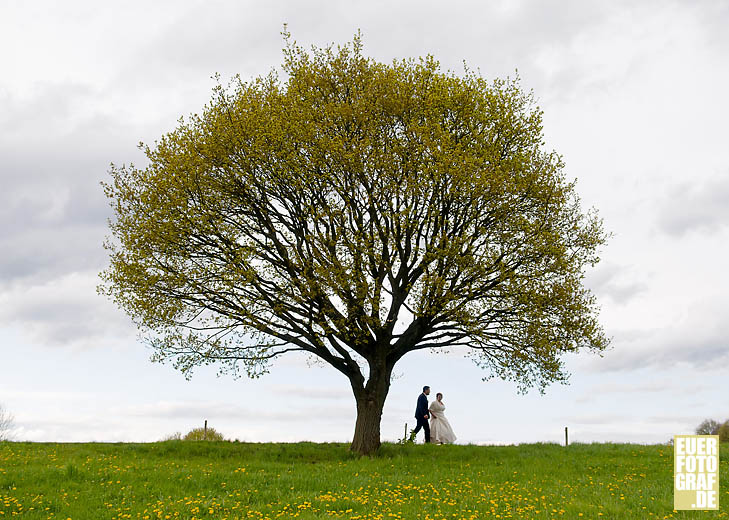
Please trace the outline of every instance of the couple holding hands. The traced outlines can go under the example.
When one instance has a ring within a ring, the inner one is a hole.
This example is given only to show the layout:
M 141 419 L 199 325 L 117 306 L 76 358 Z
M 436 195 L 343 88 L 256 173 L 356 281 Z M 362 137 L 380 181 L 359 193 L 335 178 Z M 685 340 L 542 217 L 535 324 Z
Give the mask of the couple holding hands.
M 429 404 L 427 396 L 430 394 L 430 386 L 424 386 L 423 391 L 418 398 L 415 416 L 417 422 L 417 426 L 411 433 L 411 438 L 415 437 L 422 427 L 424 431 L 426 444 L 431 442 L 441 444 L 452 443 L 457 439 L 449 423 L 444 414 L 445 406 L 442 401 L 443 393 L 436 393 L 436 400 Z

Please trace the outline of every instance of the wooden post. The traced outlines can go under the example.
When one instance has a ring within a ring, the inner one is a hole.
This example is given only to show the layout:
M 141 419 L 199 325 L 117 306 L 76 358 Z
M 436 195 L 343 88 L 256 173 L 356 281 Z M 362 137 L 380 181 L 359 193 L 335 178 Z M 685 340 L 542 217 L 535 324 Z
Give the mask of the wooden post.
M 205 419 L 204 428 L 204 440 L 207 440 L 207 425 L 208 421 L 206 420 Z
M 568 446 L 568 427 L 565 427 L 565 446 Z
M 406 443 L 408 439 L 408 437 L 407 422 L 405 425 L 404 438 L 403 438 Z

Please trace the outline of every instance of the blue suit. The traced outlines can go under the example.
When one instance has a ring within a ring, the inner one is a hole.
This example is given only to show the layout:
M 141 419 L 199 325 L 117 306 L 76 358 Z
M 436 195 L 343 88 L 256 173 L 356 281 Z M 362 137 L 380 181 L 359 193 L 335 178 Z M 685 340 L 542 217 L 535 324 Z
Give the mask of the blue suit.
M 414 433 L 417 434 L 423 427 L 425 436 L 425 442 L 430 443 L 430 429 L 428 421 L 429 415 L 427 396 L 422 392 L 418 398 L 415 414 L 415 416 L 417 423 Z
M 429 415 L 428 405 L 428 401 L 427 396 L 423 393 L 421 393 L 418 398 L 417 403 L 415 414 L 415 419 L 423 419 L 425 415 Z

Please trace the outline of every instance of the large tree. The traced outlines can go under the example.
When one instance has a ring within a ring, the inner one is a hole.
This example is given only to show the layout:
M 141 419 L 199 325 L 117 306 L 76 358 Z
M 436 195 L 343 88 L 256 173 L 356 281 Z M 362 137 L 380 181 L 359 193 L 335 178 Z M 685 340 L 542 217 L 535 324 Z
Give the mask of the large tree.
M 140 145 L 148 158 L 147 167 L 112 166 L 105 189 L 115 213 L 107 246 L 111 262 L 101 287 L 145 330 L 159 360 L 170 360 L 186 374 L 197 365 L 215 363 L 254 377 L 266 372 L 272 359 L 289 352 L 303 352 L 335 368 L 349 380 L 358 411 L 351 449 L 370 454 L 380 446 L 380 420 L 395 364 L 408 353 L 423 349 L 462 348 L 487 374 L 515 381 L 521 390 L 566 380 L 562 354 L 583 349 L 600 352 L 609 344 L 599 324 L 594 296 L 583 285 L 584 268 L 597 262 L 597 250 L 606 240 L 597 215 L 581 210 L 574 183 L 564 178 L 561 156 L 544 149 L 541 112 L 516 80 L 485 81 L 479 74 L 443 72 L 432 57 L 381 64 L 363 55 L 359 36 L 347 45 L 306 51 L 286 37 L 282 80 L 274 73 L 245 82 L 237 76 L 227 88 L 218 83 L 210 103 L 151 146 Z

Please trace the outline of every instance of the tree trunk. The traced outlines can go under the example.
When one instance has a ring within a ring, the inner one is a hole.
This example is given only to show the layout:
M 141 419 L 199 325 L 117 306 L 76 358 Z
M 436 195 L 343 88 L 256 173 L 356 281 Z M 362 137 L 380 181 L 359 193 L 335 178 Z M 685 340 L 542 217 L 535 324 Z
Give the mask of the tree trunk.
M 380 447 L 380 429 L 382 413 L 390 384 L 390 374 L 391 370 L 387 370 L 384 366 L 377 368 L 371 365 L 371 372 L 367 385 L 363 388 L 353 382 L 353 387 L 357 408 L 357 416 L 354 435 L 350 450 L 363 455 L 371 455 Z
M 384 405 L 384 396 L 380 399 L 374 396 L 368 396 L 357 399 L 357 416 L 354 435 L 351 447 L 352 451 L 365 455 L 373 454 L 380 446 L 380 428 L 382 412 Z

